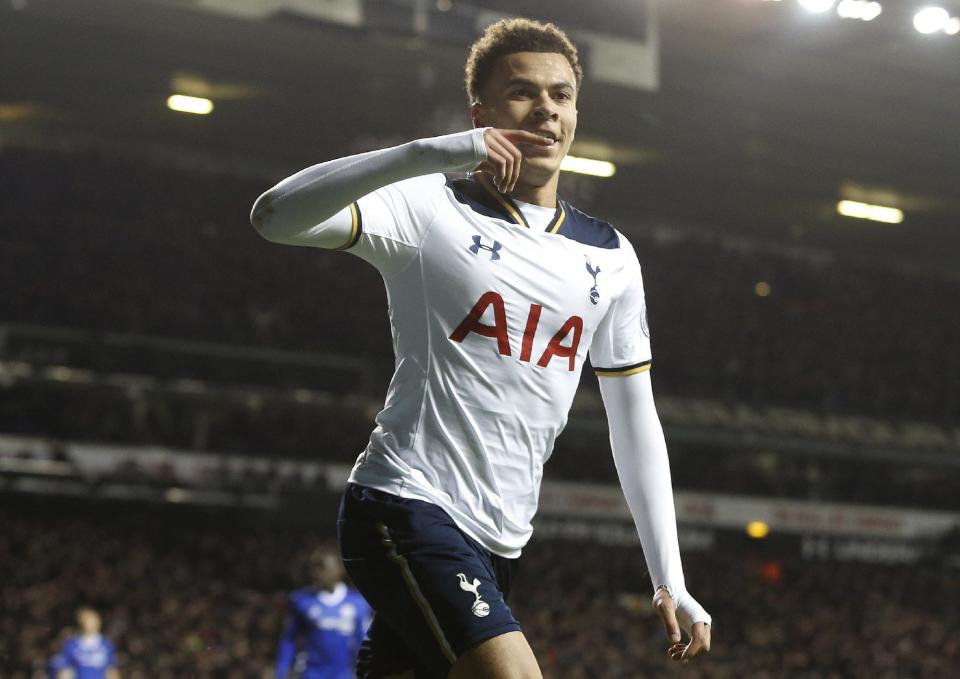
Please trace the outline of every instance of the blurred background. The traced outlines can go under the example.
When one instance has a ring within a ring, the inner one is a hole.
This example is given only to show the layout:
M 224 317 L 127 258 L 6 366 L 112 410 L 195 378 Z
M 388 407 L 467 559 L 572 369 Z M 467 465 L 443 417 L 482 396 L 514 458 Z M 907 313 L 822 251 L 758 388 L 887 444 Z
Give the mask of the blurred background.
M 125 677 L 269 678 L 289 590 L 305 583 L 297 565 L 311 547 L 333 538 L 338 494 L 372 427 L 393 367 L 385 295 L 376 270 L 349 255 L 269 245 L 246 220 L 255 197 L 283 177 L 322 160 L 470 127 L 461 76 L 467 48 L 485 25 L 509 13 L 555 21 L 578 42 L 585 68 L 578 135 L 560 195 L 584 210 L 612 222 L 631 238 L 643 266 L 656 364 L 654 383 L 668 440 L 688 587 L 715 618 L 711 655 L 683 668 L 668 664 L 662 627 L 648 606 L 652 589 L 612 464 L 596 381 L 589 370 L 546 472 L 540 511 L 512 603 L 548 677 L 944 677 L 960 675 L 960 181 L 960 1 L 591 0 L 0 0 L 0 677 L 44 678 L 80 603 L 98 608 Z

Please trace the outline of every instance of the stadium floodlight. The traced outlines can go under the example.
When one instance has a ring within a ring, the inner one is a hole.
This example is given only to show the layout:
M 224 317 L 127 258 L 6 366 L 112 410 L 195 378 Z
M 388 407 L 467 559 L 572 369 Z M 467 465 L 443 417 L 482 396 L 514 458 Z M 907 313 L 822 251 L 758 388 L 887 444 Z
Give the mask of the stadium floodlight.
M 946 10 L 940 7 L 926 7 L 921 9 L 914 15 L 913 24 L 916 30 L 922 34 L 931 34 L 940 31 L 946 31 L 950 22 L 951 18 Z
M 902 223 L 904 219 L 904 213 L 900 210 L 896 208 L 868 204 L 856 201 L 842 200 L 837 203 L 837 209 L 838 213 L 844 216 L 855 218 L 894 224 Z
M 832 9 L 835 4 L 835 0 L 798 0 L 799 4 L 808 11 L 814 13 L 823 13 Z
M 578 157 L 568 155 L 563 160 L 560 169 L 565 171 L 606 178 L 614 175 L 616 171 L 616 166 L 610 162 Z
M 214 105 L 211 100 L 205 98 L 176 94 L 167 98 L 167 105 L 171 110 L 181 112 L 202 115 L 206 115 L 212 112 Z
M 882 7 L 879 2 L 863 0 L 841 0 L 837 7 L 837 13 L 841 18 L 858 19 L 865 21 L 871 21 L 879 16 L 882 11 Z

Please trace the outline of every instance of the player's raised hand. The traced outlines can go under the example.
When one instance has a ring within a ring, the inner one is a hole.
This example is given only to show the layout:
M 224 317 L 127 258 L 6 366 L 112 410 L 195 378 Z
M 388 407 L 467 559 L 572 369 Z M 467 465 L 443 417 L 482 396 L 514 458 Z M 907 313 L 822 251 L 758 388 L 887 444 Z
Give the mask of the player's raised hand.
M 497 188 L 503 193 L 508 193 L 513 190 L 519 177 L 522 158 L 518 145 L 527 144 L 542 146 L 551 146 L 557 142 L 553 139 L 524 130 L 510 130 L 490 128 L 485 131 L 484 136 L 488 158 L 476 170 L 492 172 Z
M 668 655 L 673 661 L 686 662 L 710 650 L 711 634 L 711 617 L 687 592 L 678 592 L 679 606 L 665 588 L 658 588 L 653 599 L 653 604 L 665 627 L 671 645 L 668 649 Z M 683 643 L 681 633 L 681 624 L 690 637 L 689 643 Z

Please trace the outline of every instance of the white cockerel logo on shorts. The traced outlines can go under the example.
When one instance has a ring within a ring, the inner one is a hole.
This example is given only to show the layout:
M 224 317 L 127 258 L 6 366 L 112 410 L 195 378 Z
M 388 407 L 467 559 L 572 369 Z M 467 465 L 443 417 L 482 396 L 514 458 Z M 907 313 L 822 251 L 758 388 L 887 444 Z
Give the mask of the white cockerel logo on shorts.
M 473 614 L 478 617 L 485 617 L 489 615 L 490 611 L 489 604 L 483 601 L 479 592 L 479 588 L 481 584 L 480 580 L 476 578 L 473 579 L 472 583 L 468 582 L 464 573 L 458 573 L 457 575 L 460 580 L 460 588 L 465 591 L 474 594 L 475 598 L 472 608 Z

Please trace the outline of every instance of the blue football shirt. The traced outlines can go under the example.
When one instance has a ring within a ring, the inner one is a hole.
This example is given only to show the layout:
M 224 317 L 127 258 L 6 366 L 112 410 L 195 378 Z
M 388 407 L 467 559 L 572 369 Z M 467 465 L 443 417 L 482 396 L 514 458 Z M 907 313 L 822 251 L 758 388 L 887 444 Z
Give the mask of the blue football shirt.
M 108 669 L 116 667 L 116 652 L 113 643 L 101 635 L 85 636 L 81 634 L 68 638 L 60 655 L 63 659 L 63 667 L 71 669 L 75 679 L 105 679 Z
M 306 679 L 354 679 L 357 653 L 372 618 L 371 608 L 358 592 L 341 583 L 331 592 L 318 591 L 312 587 L 294 591 L 289 598 L 289 611 L 278 649 L 276 672 L 278 679 L 294 676 L 291 672 L 295 664 L 300 676 Z

